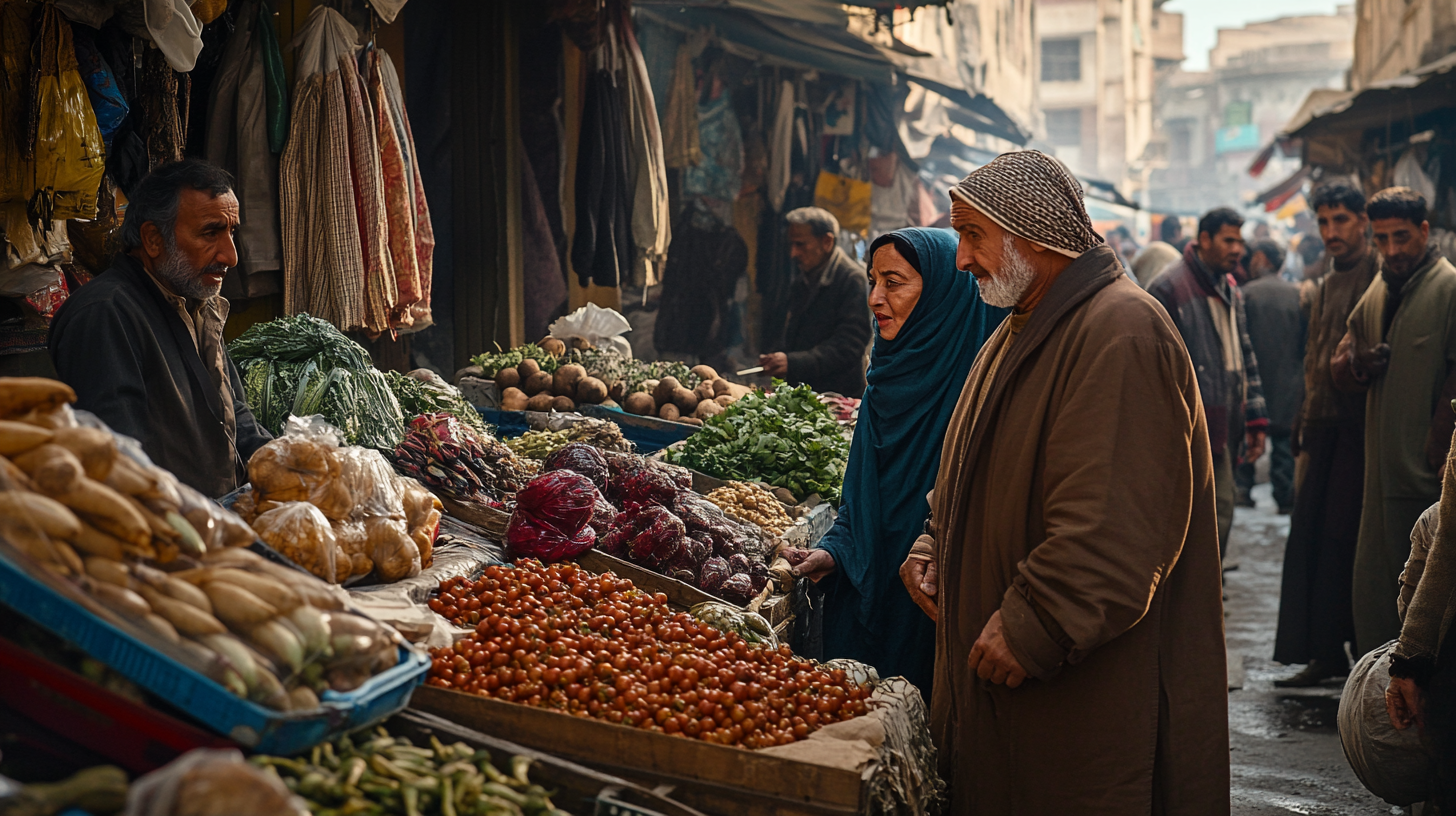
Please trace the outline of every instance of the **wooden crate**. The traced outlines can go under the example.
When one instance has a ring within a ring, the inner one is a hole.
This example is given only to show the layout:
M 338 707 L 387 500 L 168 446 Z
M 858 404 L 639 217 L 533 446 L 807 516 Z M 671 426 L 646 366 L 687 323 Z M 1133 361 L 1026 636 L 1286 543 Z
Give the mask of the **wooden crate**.
M 816 765 L 738 748 L 664 734 L 424 685 L 416 690 L 411 706 L 487 734 L 570 759 L 633 780 L 640 780 L 646 787 L 667 786 L 673 799 L 711 814 L 763 816 L 858 814 L 865 800 L 865 782 L 875 770 L 874 762 L 861 773 Z

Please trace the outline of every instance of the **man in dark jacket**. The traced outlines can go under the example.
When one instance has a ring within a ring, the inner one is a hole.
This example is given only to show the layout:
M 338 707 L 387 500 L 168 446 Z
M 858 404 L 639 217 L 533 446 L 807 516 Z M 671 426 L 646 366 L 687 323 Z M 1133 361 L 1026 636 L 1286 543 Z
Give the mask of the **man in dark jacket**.
M 239 223 L 239 208 L 228 173 L 200 160 L 186 160 L 159 166 L 133 188 L 121 234 L 122 250 L 109 269 L 69 298 L 52 324 L 49 347 L 58 373 L 78 394 L 78 407 L 93 412 L 116 431 L 137 438 L 153 461 L 207 496 L 220 497 L 246 481 L 246 460 L 271 437 L 255 420 L 243 397 L 243 385 L 226 351 L 222 335 L 230 304 L 219 294 L 224 277 L 238 259 L 232 236 Z
M 1255 355 L 1248 331 L 1243 298 L 1232 277 L 1246 249 L 1241 234 L 1242 218 L 1231 209 L 1221 208 L 1206 213 L 1200 220 L 1197 239 L 1186 245 L 1182 261 L 1170 267 L 1149 285 L 1148 292 L 1162 304 L 1181 334 L 1196 370 L 1212 449 L 1221 551 L 1226 548 L 1232 523 L 1235 492 L 1233 465 L 1242 459 L 1254 460 L 1261 456 L 1269 423 Z
M 823 208 L 805 207 L 786 214 L 792 256 L 801 271 L 791 285 L 786 326 L 777 351 L 759 356 L 765 373 L 797 383 L 804 383 L 821 392 L 833 391 L 848 397 L 861 397 L 866 387 L 865 371 L 872 330 L 871 315 L 868 305 L 868 282 L 864 267 L 845 254 L 834 242 L 839 230 L 837 219 Z
M 1249 282 L 1240 287 L 1245 300 L 1249 336 L 1253 345 L 1269 416 L 1270 479 L 1274 499 L 1281 514 L 1289 515 L 1294 503 L 1294 479 L 1295 463 L 1291 445 L 1291 436 L 1302 401 L 1304 388 L 1305 317 L 1301 306 L 1298 286 L 1278 276 L 1285 258 L 1284 250 L 1271 239 L 1253 242 L 1250 249 Z M 1240 506 L 1254 506 L 1249 494 L 1255 482 L 1255 464 L 1246 460 L 1236 471 Z

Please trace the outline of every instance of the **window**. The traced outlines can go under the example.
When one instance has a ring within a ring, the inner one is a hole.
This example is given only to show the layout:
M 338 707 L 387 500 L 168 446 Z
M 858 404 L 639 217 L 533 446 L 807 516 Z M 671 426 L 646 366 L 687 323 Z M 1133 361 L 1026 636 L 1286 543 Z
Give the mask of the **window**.
M 1225 107 L 1223 121 L 1223 127 L 1234 127 L 1252 124 L 1252 102 L 1245 100 L 1228 102 Z
M 1070 39 L 1046 39 L 1041 42 L 1041 80 L 1046 81 L 1081 81 L 1081 41 L 1078 37 Z
M 1048 141 L 1055 146 L 1076 146 L 1081 144 L 1081 132 L 1082 110 L 1078 108 L 1046 110 L 1045 115 Z

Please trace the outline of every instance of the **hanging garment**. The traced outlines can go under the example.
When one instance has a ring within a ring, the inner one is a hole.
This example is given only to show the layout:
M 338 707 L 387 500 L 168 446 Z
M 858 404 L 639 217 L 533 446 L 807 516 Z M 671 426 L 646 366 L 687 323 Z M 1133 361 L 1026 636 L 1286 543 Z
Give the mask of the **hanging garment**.
M 291 316 L 305 311 L 346 331 L 362 328 L 365 322 L 364 261 L 349 152 L 348 113 L 341 65 L 352 65 L 358 33 L 336 10 L 316 6 L 297 35 L 296 77 L 289 138 L 280 165 L 280 193 L 284 263 L 284 309 Z
M 273 23 L 274 13 L 269 0 L 262 0 L 259 5 L 259 24 L 255 30 L 260 42 L 259 46 L 263 61 L 267 131 L 270 149 L 275 154 L 282 154 L 288 135 L 288 93 L 280 48 Z
M 742 186 L 743 155 L 741 130 L 731 102 L 731 94 L 725 87 L 718 98 L 697 107 L 703 160 L 696 166 L 688 168 L 683 172 L 683 194 L 694 202 L 691 217 L 694 224 L 705 230 L 733 224 L 733 205 Z
M 790 181 L 795 115 L 795 103 L 794 84 L 786 80 L 780 84 L 777 108 L 770 138 L 769 151 L 770 156 L 768 172 L 765 185 L 769 202 L 775 212 L 783 212 L 784 196 Z
M 632 237 L 635 248 L 632 281 L 636 286 L 650 286 L 659 283 L 671 239 L 670 209 L 663 144 L 653 95 L 642 54 L 628 23 L 622 26 L 628 79 L 625 90 L 627 112 L 628 138 L 631 147 L 634 193 L 632 208 Z
M 112 139 L 129 112 L 129 107 L 117 83 L 116 77 L 96 46 L 94 32 L 85 27 L 72 27 L 73 39 L 81 75 L 87 89 L 88 97 L 106 148 L 109 152 Z
M 696 84 L 689 46 L 685 43 L 678 47 L 663 129 L 666 166 L 675 169 L 697 165 L 702 159 L 699 130 Z
M 190 107 L 190 76 L 175 72 L 158 49 L 146 49 L 137 81 L 136 107 L 140 114 L 138 121 L 148 169 L 182 158 L 187 138 L 187 125 Z
M 340 72 L 345 93 L 349 144 L 349 159 L 355 205 L 360 232 L 361 253 L 364 260 L 365 329 L 374 336 L 390 330 L 390 316 L 398 301 L 398 290 L 388 246 L 389 229 L 384 200 L 383 176 L 375 113 L 368 101 L 363 79 L 353 58 L 340 60 Z
M 207 160 L 229 171 L 234 176 L 234 191 L 239 203 L 240 222 L 235 238 L 239 264 L 224 281 L 224 295 L 230 298 L 253 298 L 281 292 L 282 244 L 278 207 L 278 160 L 269 147 L 266 107 L 265 45 L 259 29 L 273 26 L 271 16 L 261 16 L 264 5 L 260 0 L 243 0 L 237 11 L 237 27 L 228 42 L 210 96 L 205 153 Z
M 629 234 L 632 203 L 629 190 L 629 162 L 620 94 L 609 71 L 599 69 L 592 72 L 587 81 L 576 175 L 576 224 L 570 260 L 582 287 L 592 283 L 605 287 L 617 287 L 624 273 L 631 269 L 632 253 Z
M 28 117 L 22 156 L 32 160 L 33 182 L 27 209 L 32 219 L 44 221 L 95 217 L 97 192 L 104 172 L 105 148 L 78 69 L 70 25 L 51 4 L 42 6 L 36 21 L 31 53 Z
M 681 231 L 669 254 L 653 340 L 657 351 L 708 357 L 721 352 L 728 346 L 728 336 L 733 308 L 731 301 L 747 264 L 747 247 L 736 229 L 732 227 L 700 228 L 688 223 Z
M 184 73 L 192 71 L 202 49 L 201 24 L 188 5 L 184 0 L 144 0 L 143 6 L 147 29 L 153 42 L 171 68 Z

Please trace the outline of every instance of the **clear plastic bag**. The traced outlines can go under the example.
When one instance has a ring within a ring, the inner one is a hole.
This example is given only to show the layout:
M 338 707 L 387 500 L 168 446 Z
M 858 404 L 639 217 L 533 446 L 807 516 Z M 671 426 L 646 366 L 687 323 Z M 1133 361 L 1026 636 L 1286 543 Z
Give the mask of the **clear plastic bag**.
M 382 581 L 390 582 L 418 575 L 421 569 L 421 559 L 419 549 L 409 535 L 404 520 L 381 516 L 370 516 L 363 521 L 367 537 L 367 553 L 373 562 L 375 575 Z
M 124 816 L 307 816 L 308 810 L 303 800 L 293 795 L 277 775 L 268 773 L 247 763 L 239 750 L 193 749 L 165 766 L 138 779 L 129 789 Z
M 253 529 L 263 541 L 299 566 L 323 580 L 337 583 L 337 560 L 338 543 L 329 521 L 317 507 L 305 501 L 285 502 L 277 507 L 259 515 L 253 522 Z

